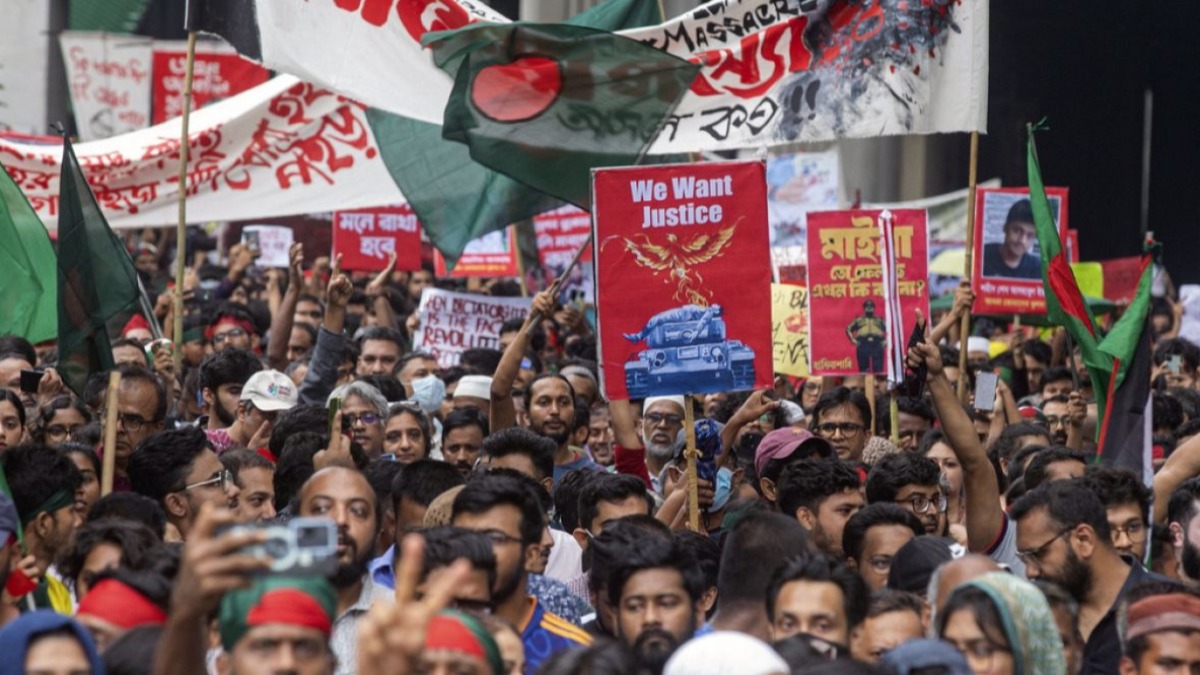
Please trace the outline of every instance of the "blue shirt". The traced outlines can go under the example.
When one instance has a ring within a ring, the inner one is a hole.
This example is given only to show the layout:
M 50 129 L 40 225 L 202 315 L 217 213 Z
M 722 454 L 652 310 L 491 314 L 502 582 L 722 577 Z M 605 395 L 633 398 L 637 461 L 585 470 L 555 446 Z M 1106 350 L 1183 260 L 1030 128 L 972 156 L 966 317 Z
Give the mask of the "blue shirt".
M 575 469 L 589 469 L 597 471 L 605 471 L 605 467 L 598 464 L 588 457 L 588 455 L 581 449 L 574 447 L 570 447 L 571 451 L 577 455 L 577 458 L 565 464 L 559 465 L 555 465 L 553 472 L 553 484 L 557 485 L 560 480 L 569 472 Z
M 592 636 L 579 627 L 572 624 L 561 617 L 545 610 L 533 596 L 528 598 L 530 606 L 525 619 L 519 627 L 525 652 L 525 674 L 532 675 L 537 672 L 542 664 L 561 651 L 592 645 Z

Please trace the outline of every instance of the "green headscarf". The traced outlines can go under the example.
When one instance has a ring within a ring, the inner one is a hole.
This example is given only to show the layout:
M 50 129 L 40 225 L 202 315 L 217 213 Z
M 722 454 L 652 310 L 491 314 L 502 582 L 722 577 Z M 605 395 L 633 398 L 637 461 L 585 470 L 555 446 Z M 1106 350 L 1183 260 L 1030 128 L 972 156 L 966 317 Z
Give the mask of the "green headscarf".
M 957 588 L 970 586 L 980 589 L 991 599 L 997 610 L 1013 656 L 1015 675 L 1061 675 L 1066 672 L 1066 664 L 1058 628 L 1051 609 L 1043 594 L 1030 582 L 1005 572 L 991 572 L 963 584 Z
M 331 633 L 336 610 L 336 596 L 330 583 L 322 577 L 265 576 L 254 580 L 249 588 L 227 593 L 222 599 L 218 615 L 219 631 L 223 648 L 230 653 L 251 627 L 272 624 L 296 625 L 320 630 L 328 637 Z

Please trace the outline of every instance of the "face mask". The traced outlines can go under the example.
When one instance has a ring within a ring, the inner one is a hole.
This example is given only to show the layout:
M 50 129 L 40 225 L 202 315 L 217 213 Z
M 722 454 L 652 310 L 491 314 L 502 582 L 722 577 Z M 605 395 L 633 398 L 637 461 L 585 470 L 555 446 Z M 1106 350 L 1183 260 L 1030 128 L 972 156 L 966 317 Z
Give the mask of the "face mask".
M 432 414 L 440 409 L 446 393 L 445 383 L 435 375 L 429 375 L 412 381 L 413 393 L 412 397 L 426 414 Z
M 707 510 L 711 513 L 721 510 L 728 502 L 732 494 L 732 483 L 733 473 L 729 468 L 723 467 L 717 472 L 713 503 Z

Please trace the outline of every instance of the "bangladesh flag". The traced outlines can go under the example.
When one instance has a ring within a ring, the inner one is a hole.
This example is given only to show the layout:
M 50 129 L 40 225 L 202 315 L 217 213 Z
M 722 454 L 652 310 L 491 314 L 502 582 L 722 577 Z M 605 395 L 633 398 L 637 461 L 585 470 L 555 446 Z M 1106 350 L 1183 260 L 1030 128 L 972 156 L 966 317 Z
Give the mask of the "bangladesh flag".
M 56 266 L 55 251 L 45 227 L 17 185 L 4 168 L 0 165 L 0 268 L 6 271 L 6 278 L 0 286 L 0 325 L 6 333 L 18 335 L 36 343 L 54 339 L 57 332 L 56 276 L 54 271 Z
M 58 275 L 58 295 L 59 371 L 65 383 L 77 394 L 82 395 L 83 387 L 91 374 L 111 369 L 115 365 L 105 323 L 116 315 L 131 310 L 139 301 L 138 281 L 129 253 L 108 225 L 82 172 L 69 140 L 64 138 L 60 196 Z
M 1151 477 L 1150 460 L 1151 445 L 1149 405 L 1151 356 L 1148 323 L 1152 276 L 1151 255 L 1144 255 L 1137 293 L 1123 315 L 1106 335 L 1102 334 L 1089 307 L 1079 289 L 1062 246 L 1045 191 L 1036 152 L 1034 131 L 1031 127 L 1027 144 L 1027 160 L 1030 197 L 1040 250 L 1047 312 L 1050 322 L 1064 326 L 1079 347 L 1083 362 L 1090 374 L 1099 412 L 1098 437 L 1098 460 L 1133 470 L 1149 481 Z
M 432 49 L 435 63 L 456 79 L 445 113 L 443 137 L 466 144 L 473 160 L 539 191 L 589 210 L 591 169 L 638 164 L 695 77 L 699 66 L 628 38 L 594 28 L 564 24 L 476 24 L 456 31 L 431 34 L 422 42 Z

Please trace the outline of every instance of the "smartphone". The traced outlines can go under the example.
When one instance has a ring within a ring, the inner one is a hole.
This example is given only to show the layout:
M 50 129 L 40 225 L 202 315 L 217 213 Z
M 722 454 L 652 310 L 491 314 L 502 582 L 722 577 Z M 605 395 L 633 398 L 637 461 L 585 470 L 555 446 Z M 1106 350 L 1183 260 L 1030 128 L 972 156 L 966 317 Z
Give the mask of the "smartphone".
M 247 247 L 253 251 L 260 251 L 260 242 L 259 237 L 260 233 L 257 231 L 246 231 L 244 234 L 244 241 Z
M 1168 370 L 1173 374 L 1178 375 L 1181 369 L 1181 354 L 1174 354 L 1168 359 L 1167 366 Z
M 20 387 L 21 391 L 29 393 L 37 393 L 40 382 L 44 375 L 44 371 L 27 369 L 20 370 Z
M 974 406 L 976 410 L 985 411 L 993 411 L 995 404 L 995 398 L 998 380 L 998 375 L 993 372 L 979 372 L 976 376 L 976 386 L 975 391 Z
M 337 415 L 341 408 L 342 400 L 340 397 L 335 397 L 330 400 L 328 409 L 329 419 L 329 426 L 330 434 L 332 435 L 339 432 L 340 430 L 334 427 Z

